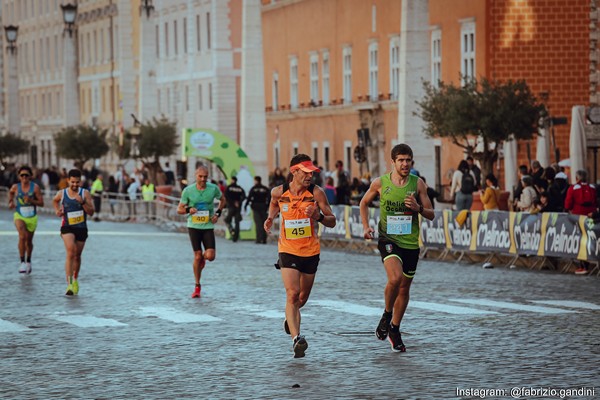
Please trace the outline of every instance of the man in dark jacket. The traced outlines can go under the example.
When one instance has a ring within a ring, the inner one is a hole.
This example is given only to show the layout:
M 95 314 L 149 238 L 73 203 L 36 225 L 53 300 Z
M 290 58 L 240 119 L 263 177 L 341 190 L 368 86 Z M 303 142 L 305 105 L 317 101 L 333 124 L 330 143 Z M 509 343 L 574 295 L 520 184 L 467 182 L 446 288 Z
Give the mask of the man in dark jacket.
M 254 176 L 255 185 L 250 190 L 246 200 L 244 209 L 246 210 L 249 204 L 253 212 L 253 217 L 256 230 L 256 243 L 266 244 L 267 240 L 267 235 L 264 229 L 264 223 L 267 217 L 268 207 L 270 200 L 270 190 L 262 184 L 262 180 L 260 176 Z
M 234 175 L 231 179 L 231 184 L 225 189 L 225 196 L 227 203 L 227 208 L 228 210 L 225 222 L 231 234 L 233 242 L 236 242 L 239 238 L 239 229 L 240 221 L 242 220 L 241 211 L 243 201 L 246 197 L 244 189 L 237 184 L 237 179 Z M 234 226 L 231 225 L 232 219 L 234 219 Z

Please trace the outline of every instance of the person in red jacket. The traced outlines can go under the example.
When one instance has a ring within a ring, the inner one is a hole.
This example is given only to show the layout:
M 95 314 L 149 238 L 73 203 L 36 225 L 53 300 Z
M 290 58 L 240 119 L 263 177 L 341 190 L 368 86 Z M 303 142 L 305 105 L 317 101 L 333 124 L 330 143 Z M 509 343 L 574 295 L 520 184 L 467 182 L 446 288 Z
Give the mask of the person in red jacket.
M 568 188 L 566 195 L 564 209 L 572 214 L 590 216 L 597 208 L 597 195 L 595 185 L 587 183 L 587 172 L 584 170 L 578 170 L 576 173 L 576 183 Z M 582 261 L 580 267 L 574 272 L 577 274 L 587 274 L 588 270 L 588 263 Z

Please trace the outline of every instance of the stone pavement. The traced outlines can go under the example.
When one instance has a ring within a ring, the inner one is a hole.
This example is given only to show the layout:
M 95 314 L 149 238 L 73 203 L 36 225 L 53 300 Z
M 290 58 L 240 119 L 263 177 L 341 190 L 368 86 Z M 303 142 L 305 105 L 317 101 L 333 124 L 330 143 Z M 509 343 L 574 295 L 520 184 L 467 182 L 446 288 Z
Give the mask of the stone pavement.
M 217 260 L 207 266 L 203 275 L 203 298 L 190 299 L 193 288 L 192 255 L 187 234 L 164 231 L 151 225 L 104 222 L 90 222 L 90 237 L 84 251 L 79 296 L 64 297 L 64 248 L 58 233 L 59 219 L 41 215 L 35 242 L 32 276 L 18 275 L 17 238 L 12 225 L 12 213 L 0 209 L 0 398 L 17 399 L 80 398 L 108 399 L 121 398 L 278 399 L 481 398 L 457 395 L 456 388 L 509 389 L 516 386 L 561 388 L 600 387 L 598 361 L 600 354 L 600 282 L 599 278 L 498 268 L 485 271 L 479 266 L 421 260 L 413 286 L 411 302 L 402 327 L 407 353 L 392 353 L 388 343 L 377 341 L 373 332 L 382 312 L 385 275 L 379 257 L 324 250 L 313 292 L 303 312 L 302 332 L 310 343 L 305 359 L 293 359 L 290 339 L 282 330 L 285 295 L 278 271 L 273 268 L 277 250 L 275 244 L 233 243 L 217 237 Z

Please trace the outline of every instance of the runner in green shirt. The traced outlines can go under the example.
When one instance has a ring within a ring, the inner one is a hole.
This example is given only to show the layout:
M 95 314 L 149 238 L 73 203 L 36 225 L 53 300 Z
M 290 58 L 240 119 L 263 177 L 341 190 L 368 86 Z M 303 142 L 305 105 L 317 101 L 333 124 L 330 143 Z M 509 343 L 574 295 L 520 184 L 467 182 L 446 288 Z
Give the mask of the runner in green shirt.
M 201 287 L 200 282 L 201 274 L 207 260 L 212 262 L 216 256 L 215 246 L 214 223 L 216 223 L 225 205 L 225 198 L 222 194 L 218 186 L 212 183 L 208 182 L 208 168 L 205 166 L 199 166 L 195 172 L 196 182 L 188 186 L 183 190 L 181 199 L 176 212 L 181 215 L 188 214 L 187 228 L 194 253 L 194 258 L 193 267 L 196 285 L 191 297 L 194 298 L 200 297 Z M 218 209 L 214 211 L 214 200 L 219 200 Z
M 369 224 L 369 213 L 368 206 L 379 194 L 380 200 L 380 219 L 378 227 L 378 247 L 388 279 L 384 292 L 385 310 L 376 330 L 376 337 L 381 340 L 389 339 L 393 352 L 402 352 L 407 351 L 402 341 L 399 327 L 408 304 L 410 287 L 415 274 L 420 251 L 418 242 L 419 228 L 419 214 L 431 221 L 434 217 L 434 211 L 427 193 L 427 186 L 422 179 L 410 173 L 413 157 L 412 149 L 407 144 L 398 144 L 391 151 L 392 171 L 374 180 L 359 204 L 365 239 L 373 239 L 374 230 Z

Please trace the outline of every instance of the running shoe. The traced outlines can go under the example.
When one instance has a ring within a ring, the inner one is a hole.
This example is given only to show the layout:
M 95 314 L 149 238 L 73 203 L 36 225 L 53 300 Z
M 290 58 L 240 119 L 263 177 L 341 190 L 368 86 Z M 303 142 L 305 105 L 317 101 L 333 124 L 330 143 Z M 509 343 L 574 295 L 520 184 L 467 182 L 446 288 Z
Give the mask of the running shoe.
M 287 320 L 284 320 L 283 327 L 285 332 L 289 335 L 290 333 L 289 324 L 288 326 Z
M 298 335 L 294 340 L 293 344 L 294 358 L 301 358 L 305 356 L 305 352 L 308 347 L 308 344 L 306 340 L 303 336 Z
M 31 262 L 27 262 L 26 265 L 26 272 L 27 274 L 31 274 L 32 270 L 32 267 Z
M 198 298 L 200 297 L 201 287 L 200 285 L 197 285 L 194 290 L 194 291 L 191 296 L 193 298 Z
M 375 334 L 376 332 L 376 337 L 380 340 L 384 340 L 387 338 L 392 317 L 392 313 L 384 312 L 376 329 Z
M 65 295 L 70 296 L 72 296 L 74 294 L 73 290 L 73 286 L 70 282 L 70 284 L 68 284 L 65 294 Z
M 397 331 L 390 329 L 388 339 L 391 345 L 391 348 L 393 352 L 405 352 L 406 348 L 402 340 L 401 335 L 399 330 Z
M 584 268 L 580 267 L 581 268 L 576 269 L 574 273 L 577 275 L 584 275 L 588 273 L 588 270 Z
M 19 266 L 19 273 L 23 273 L 21 274 L 27 273 L 27 267 L 25 262 L 21 262 Z
M 73 280 L 72 285 L 73 294 L 76 295 L 78 294 L 79 289 L 79 285 L 77 280 Z

